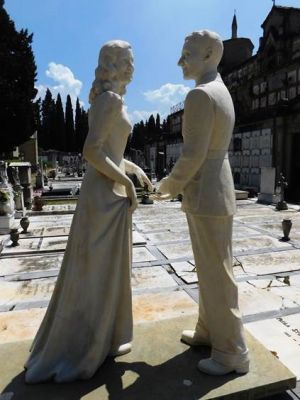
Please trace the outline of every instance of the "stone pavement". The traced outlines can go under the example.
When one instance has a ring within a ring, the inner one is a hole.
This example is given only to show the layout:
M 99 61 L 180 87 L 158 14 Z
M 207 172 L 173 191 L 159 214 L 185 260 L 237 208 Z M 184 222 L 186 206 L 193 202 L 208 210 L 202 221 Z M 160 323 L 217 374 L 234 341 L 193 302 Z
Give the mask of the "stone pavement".
M 281 362 L 300 379 L 300 216 L 299 207 L 292 207 L 288 211 L 276 212 L 273 207 L 256 204 L 254 200 L 238 200 L 238 211 L 234 221 L 234 271 L 240 292 L 240 304 L 248 331 L 268 349 L 275 353 Z M 194 320 L 197 313 L 197 305 L 198 297 L 197 280 L 185 216 L 180 210 L 180 202 L 164 202 L 148 206 L 140 206 L 134 215 L 133 250 L 133 270 L 132 275 L 134 320 L 136 329 L 141 329 L 151 323 L 156 329 L 157 321 L 165 321 L 166 327 L 173 321 Z M 74 210 L 72 205 L 46 206 L 44 212 L 30 215 L 29 234 L 20 234 L 19 247 L 11 247 L 7 237 L 1 238 L 7 241 L 0 259 L 0 345 L 19 346 L 25 351 L 21 344 L 32 340 L 43 316 L 53 290 L 65 247 Z M 292 218 L 293 224 L 289 242 L 281 242 L 281 222 L 283 218 Z M 299 387 L 277 398 L 298 398 Z M 79 399 L 82 397 L 58 397 L 56 399 Z M 0 400 L 9 400 L 13 398 L 2 394 Z M 182 399 L 194 399 L 196 394 L 191 392 L 191 397 L 182 397 Z M 112 400 L 122 398 L 111 396 Z M 192 324 L 185 328 L 192 328 Z

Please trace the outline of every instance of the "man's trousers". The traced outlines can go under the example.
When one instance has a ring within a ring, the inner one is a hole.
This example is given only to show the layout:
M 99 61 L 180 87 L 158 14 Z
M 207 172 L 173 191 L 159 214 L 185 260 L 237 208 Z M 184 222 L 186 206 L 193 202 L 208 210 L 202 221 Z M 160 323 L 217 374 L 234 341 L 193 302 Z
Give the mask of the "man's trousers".
M 209 338 L 212 345 L 212 358 L 217 361 L 223 364 L 228 365 L 246 361 L 248 358 L 248 352 L 244 337 L 244 332 L 238 305 L 238 289 L 234 279 L 232 267 L 233 262 L 232 255 L 232 236 L 233 216 L 228 216 L 222 217 L 200 216 L 187 213 L 187 217 L 199 284 L 199 318 L 195 331 L 205 338 Z

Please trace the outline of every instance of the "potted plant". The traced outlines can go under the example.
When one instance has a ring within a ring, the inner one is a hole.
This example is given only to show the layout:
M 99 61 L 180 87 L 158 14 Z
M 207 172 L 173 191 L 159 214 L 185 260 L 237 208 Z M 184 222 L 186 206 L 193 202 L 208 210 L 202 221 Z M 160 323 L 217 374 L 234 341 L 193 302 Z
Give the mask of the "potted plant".
M 0 189 L 0 216 L 6 216 L 6 215 L 11 213 L 12 211 L 10 201 L 10 194 L 2 189 Z

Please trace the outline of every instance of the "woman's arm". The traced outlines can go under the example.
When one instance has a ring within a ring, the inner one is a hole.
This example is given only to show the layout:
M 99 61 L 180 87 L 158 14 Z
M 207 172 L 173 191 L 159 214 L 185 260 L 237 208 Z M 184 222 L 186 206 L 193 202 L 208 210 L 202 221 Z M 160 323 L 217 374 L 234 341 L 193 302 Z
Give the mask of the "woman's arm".
M 153 187 L 151 182 L 147 176 L 141 168 L 134 163 L 126 159 L 124 159 L 124 161 L 125 169 L 127 173 L 136 175 L 141 185 L 142 186 L 146 185 L 148 186 L 148 190 L 151 191 L 153 190 Z
M 90 110 L 89 125 L 89 132 L 84 145 L 83 152 L 84 157 L 93 167 L 113 181 L 125 186 L 127 194 L 130 199 L 133 207 L 135 206 L 136 200 L 136 196 L 134 186 L 131 180 L 126 175 L 111 159 L 105 152 L 104 147 L 105 140 L 109 134 L 116 115 L 121 112 L 122 102 L 121 97 L 112 92 L 103 92 L 95 101 Z

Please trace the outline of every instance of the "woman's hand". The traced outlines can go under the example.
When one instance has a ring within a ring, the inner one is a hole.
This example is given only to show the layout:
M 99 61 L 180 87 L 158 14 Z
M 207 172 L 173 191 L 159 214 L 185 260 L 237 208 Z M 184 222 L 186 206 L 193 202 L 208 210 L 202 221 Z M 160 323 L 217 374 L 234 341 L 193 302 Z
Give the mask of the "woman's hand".
M 153 187 L 151 182 L 147 176 L 141 168 L 134 163 L 126 159 L 124 159 L 125 167 L 125 169 L 127 173 L 136 175 L 136 176 L 140 183 L 143 188 L 146 184 L 148 187 L 148 191 L 153 191 Z
M 134 212 L 138 205 L 137 197 L 135 188 L 133 183 L 131 181 L 125 186 L 127 197 L 128 197 L 130 202 L 130 206 L 129 211 Z
M 146 185 L 148 187 L 148 191 L 153 191 L 153 186 L 147 175 L 145 173 L 140 167 L 137 167 L 134 172 L 142 187 L 143 187 Z

